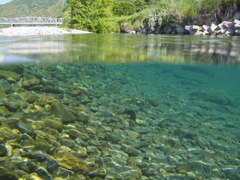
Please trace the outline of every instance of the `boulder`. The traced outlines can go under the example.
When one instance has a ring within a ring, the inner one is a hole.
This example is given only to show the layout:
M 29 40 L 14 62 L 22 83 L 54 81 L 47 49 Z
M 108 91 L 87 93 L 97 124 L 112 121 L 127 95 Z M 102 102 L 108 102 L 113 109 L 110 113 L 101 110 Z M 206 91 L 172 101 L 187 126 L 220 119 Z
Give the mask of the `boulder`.
M 220 24 L 225 28 L 233 28 L 234 27 L 234 23 L 231 21 L 224 21 Z
M 201 33 L 202 27 L 197 25 L 192 25 L 190 28 L 190 35 L 202 35 L 202 31 Z
M 171 27 L 164 27 L 164 29 L 163 29 L 165 34 L 171 34 L 172 30 Z
M 234 34 L 234 30 L 232 28 L 228 28 L 225 32 L 225 35 L 229 36 L 233 36 Z
M 181 26 L 177 26 L 176 29 L 177 33 L 180 34 L 184 34 L 184 28 Z
M 65 109 L 61 103 L 59 102 L 55 102 L 53 103 L 52 103 L 50 111 L 56 116 L 56 117 L 61 118 L 62 122 L 65 123 L 75 122 L 76 120 L 75 114 L 74 116 L 69 110 Z
M 236 12 L 234 16 L 233 17 L 234 21 L 236 18 L 236 20 L 240 20 L 240 12 Z
M 240 30 L 235 30 L 235 36 L 240 36 Z
M 240 28 L 240 21 L 238 20 L 234 20 L 234 30 L 239 30 Z
M 184 30 L 185 34 L 190 34 L 191 25 L 185 25 L 185 29 Z

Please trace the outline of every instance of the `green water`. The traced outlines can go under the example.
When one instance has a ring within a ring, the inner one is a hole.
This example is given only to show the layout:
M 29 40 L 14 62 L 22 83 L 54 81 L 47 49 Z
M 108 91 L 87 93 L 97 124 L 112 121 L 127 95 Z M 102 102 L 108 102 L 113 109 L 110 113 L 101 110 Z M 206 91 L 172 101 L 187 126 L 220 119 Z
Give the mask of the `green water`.
M 44 179 L 65 178 L 69 176 L 76 179 L 208 179 L 240 179 L 240 130 L 240 99 L 239 38 L 218 38 L 187 36 L 168 36 L 113 34 L 85 34 L 81 35 L 51 36 L 16 37 L 0 37 L 1 46 L 0 89 L 0 138 L 0 153 L 1 157 L 0 166 L 9 169 L 9 174 L 13 177 L 30 177 L 32 172 Z M 49 164 L 51 160 L 56 160 L 59 166 L 58 170 L 52 170 Z M 37 151 L 44 154 L 48 157 L 43 160 L 36 155 Z M 12 138 L 6 134 L 11 131 L 20 135 Z M 0 172 L 0 177 L 10 178 L 5 174 Z M 4 153 L 3 146 L 7 149 L 9 153 Z M 23 169 L 18 164 L 25 164 Z M 39 167 L 47 169 L 39 171 Z M 50 123 L 55 121 L 56 125 Z

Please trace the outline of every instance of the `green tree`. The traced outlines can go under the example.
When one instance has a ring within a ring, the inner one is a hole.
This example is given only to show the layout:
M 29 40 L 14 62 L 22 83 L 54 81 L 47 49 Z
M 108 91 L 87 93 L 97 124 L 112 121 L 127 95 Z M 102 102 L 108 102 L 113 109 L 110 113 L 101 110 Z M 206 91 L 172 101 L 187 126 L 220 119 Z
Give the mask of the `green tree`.
M 120 16 L 124 16 L 134 14 L 136 12 L 136 8 L 135 4 L 134 4 L 130 2 L 125 1 L 121 1 L 119 2 L 118 2 L 114 4 L 112 9 L 114 14 L 115 15 Z
M 66 0 L 69 5 L 71 9 L 71 23 L 74 28 L 91 31 L 94 32 L 106 32 L 111 27 L 105 27 L 107 26 L 111 26 L 103 19 L 113 16 L 111 9 L 112 3 L 113 5 L 114 0 Z

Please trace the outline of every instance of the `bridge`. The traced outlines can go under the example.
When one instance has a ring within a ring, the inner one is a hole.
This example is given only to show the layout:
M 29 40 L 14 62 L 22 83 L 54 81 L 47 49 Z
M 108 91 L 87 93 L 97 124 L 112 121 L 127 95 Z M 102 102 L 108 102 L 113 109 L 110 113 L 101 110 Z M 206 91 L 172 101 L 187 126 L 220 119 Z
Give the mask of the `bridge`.
M 57 18 L 41 17 L 24 17 L 10 18 L 0 17 L 0 24 L 5 25 L 9 24 L 10 25 L 14 26 L 15 25 L 57 25 L 62 24 L 63 20 L 62 18 Z

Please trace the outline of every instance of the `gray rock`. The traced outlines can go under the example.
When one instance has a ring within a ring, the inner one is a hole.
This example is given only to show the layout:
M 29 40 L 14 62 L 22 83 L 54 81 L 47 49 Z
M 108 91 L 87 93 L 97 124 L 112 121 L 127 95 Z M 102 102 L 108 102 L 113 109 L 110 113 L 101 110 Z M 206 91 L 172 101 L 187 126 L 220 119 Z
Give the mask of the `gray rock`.
M 200 32 L 198 31 L 202 30 L 202 27 L 197 25 L 192 25 L 190 28 L 190 35 L 199 35 Z
M 47 169 L 51 174 L 56 173 L 59 167 L 59 165 L 57 161 L 53 159 L 49 161 L 48 160 Z
M 65 137 L 62 139 L 62 145 L 66 146 L 70 148 L 73 148 L 75 144 L 75 143 L 71 138 Z
M 224 28 L 233 28 L 234 27 L 234 23 L 231 21 L 224 21 L 221 23 Z
M 225 32 L 226 35 L 229 36 L 233 36 L 234 34 L 234 30 L 232 28 L 228 28 Z
M 184 34 L 184 32 L 185 32 L 183 27 L 181 26 L 177 26 L 176 29 L 177 33 L 180 34 Z
M 184 30 L 185 34 L 190 34 L 191 25 L 185 25 L 185 29 Z
M 18 122 L 17 125 L 17 129 L 21 131 L 23 133 L 25 133 L 31 135 L 33 134 L 33 130 L 34 130 L 31 126 L 23 122 Z
M 65 123 L 75 122 L 76 121 L 76 117 L 69 111 L 63 107 L 63 105 L 59 102 L 56 102 L 52 103 L 50 111 L 57 117 L 61 118 L 62 122 Z
M 89 119 L 89 116 L 87 115 L 88 114 L 83 111 L 82 111 L 80 112 L 79 112 L 77 117 L 77 121 L 81 121 L 82 122 L 87 123 Z
M 240 30 L 235 30 L 235 34 L 236 36 L 240 36 Z
M 16 174 L 10 170 L 4 167 L 0 166 L 0 179 L 3 180 L 18 180 L 18 178 Z
M 170 27 L 164 27 L 164 29 L 163 29 L 165 34 L 171 34 L 172 30 L 172 28 Z
M 235 19 L 239 20 L 240 18 L 240 12 L 236 12 L 234 16 L 233 17 L 234 21 Z
M 216 30 L 218 26 L 216 24 L 212 23 L 209 28 L 209 30 L 208 30 L 210 34 L 213 34 L 215 30 Z
M 2 157 L 6 155 L 7 154 L 7 150 L 5 146 L 1 145 L 0 146 L 0 157 Z
M 98 149 L 94 146 L 87 146 L 87 151 L 88 155 L 94 155 L 95 156 L 100 154 Z
M 98 177 L 104 179 L 106 177 L 107 173 L 107 171 L 103 168 L 97 168 L 99 169 L 95 169 L 95 170 L 90 172 L 88 175 L 90 178 L 94 178 Z
M 23 157 L 27 157 L 31 159 L 35 159 L 41 162 L 45 161 L 47 159 L 47 155 L 43 153 L 40 151 L 33 151 L 31 152 L 22 152 L 21 155 Z
M 64 178 L 66 178 L 70 176 L 74 175 L 74 172 L 65 168 L 59 167 L 58 176 Z
M 239 30 L 240 28 L 240 21 L 239 20 L 235 20 L 234 23 L 235 23 L 234 26 L 234 30 Z
M 225 34 L 226 30 L 222 29 L 220 31 L 219 29 L 216 33 L 217 35 L 221 35 Z
M 42 178 L 45 180 L 50 180 L 51 178 L 51 177 L 47 170 L 43 167 L 38 167 L 36 170 L 37 174 Z
M 210 26 L 204 25 L 202 27 L 203 32 L 204 31 L 208 31 L 209 27 Z

